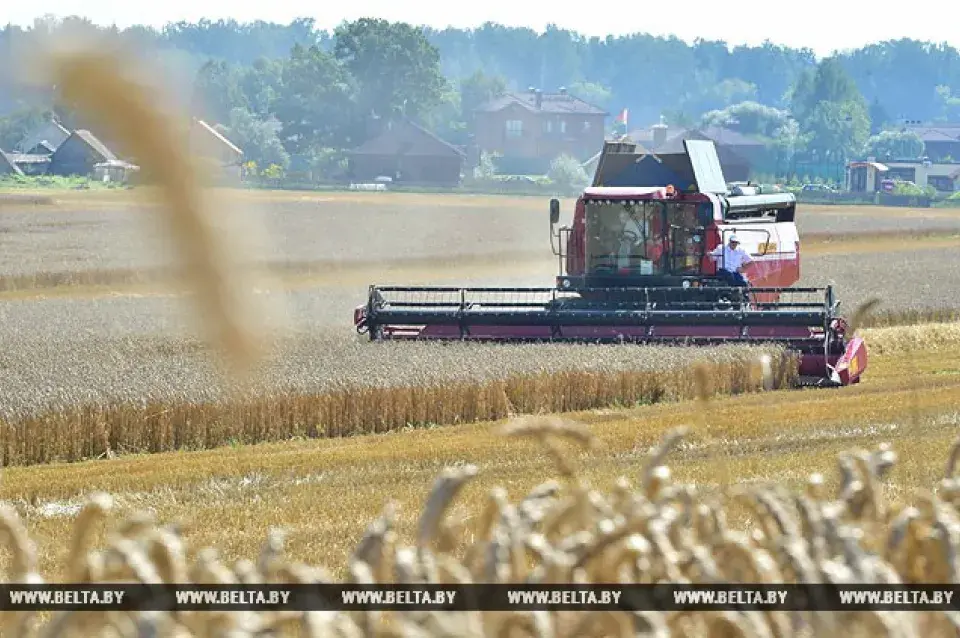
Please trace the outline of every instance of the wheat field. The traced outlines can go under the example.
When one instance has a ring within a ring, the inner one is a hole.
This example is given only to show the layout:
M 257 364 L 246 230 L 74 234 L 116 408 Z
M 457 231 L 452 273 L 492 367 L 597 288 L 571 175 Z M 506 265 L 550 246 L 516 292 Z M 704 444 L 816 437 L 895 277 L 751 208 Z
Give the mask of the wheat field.
M 54 464 L 5 470 L 3 526 L 11 532 L 12 579 L 87 580 L 140 580 L 149 573 L 166 582 L 514 582 L 524 577 L 531 582 L 710 582 L 890 582 L 955 583 L 954 537 L 935 530 L 956 530 L 955 442 L 960 394 L 960 355 L 955 351 L 917 355 L 907 367 L 887 354 L 876 359 L 873 384 L 847 392 L 779 392 L 621 410 L 604 410 L 433 430 L 417 430 L 343 440 L 240 446 L 226 450 L 135 456 L 69 465 Z M 954 635 L 957 620 L 949 614 L 684 613 L 601 614 L 541 613 L 539 636 L 676 636 L 885 634 L 899 636 Z M 318 618 L 307 615 L 182 614 L 135 618 L 160 635 L 253 635 L 281 624 L 294 635 L 324 636 L 379 635 L 526 636 L 523 614 L 376 615 Z M 105 627 L 115 635 L 137 635 L 128 618 L 91 615 L 55 618 L 89 636 Z M 569 552 L 580 567 L 568 573 L 558 553 Z M 14 627 L 21 618 L 8 618 L 4 636 Z M 858 538 L 855 552 L 843 539 Z M 176 520 L 177 531 L 158 526 Z M 494 564 L 479 558 L 503 555 Z

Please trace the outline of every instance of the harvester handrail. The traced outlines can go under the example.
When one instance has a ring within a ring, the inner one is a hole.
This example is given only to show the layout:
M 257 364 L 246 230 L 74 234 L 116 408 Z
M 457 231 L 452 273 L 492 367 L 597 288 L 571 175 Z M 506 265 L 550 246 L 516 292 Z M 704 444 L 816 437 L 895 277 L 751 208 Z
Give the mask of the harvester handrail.
M 374 285 L 373 290 L 384 292 L 458 292 L 462 291 L 473 292 L 492 292 L 537 293 L 568 292 L 552 287 L 497 287 L 443 286 L 384 286 Z M 710 288 L 715 291 L 730 290 L 742 291 L 748 293 L 815 293 L 828 291 L 831 287 L 754 287 L 744 288 L 719 286 Z M 645 288 L 640 289 L 633 287 L 605 287 L 589 288 L 591 292 L 635 292 L 639 290 L 668 291 L 683 291 L 689 289 L 679 286 L 668 287 Z

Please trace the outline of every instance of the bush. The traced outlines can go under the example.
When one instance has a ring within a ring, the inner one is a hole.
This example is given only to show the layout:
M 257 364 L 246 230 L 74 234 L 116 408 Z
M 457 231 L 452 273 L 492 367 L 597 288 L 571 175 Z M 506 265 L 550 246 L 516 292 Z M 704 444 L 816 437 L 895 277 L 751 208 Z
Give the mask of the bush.
M 128 184 L 121 182 L 103 182 L 92 179 L 86 176 L 73 176 L 67 177 L 52 175 L 38 175 L 32 176 L 6 175 L 0 177 L 0 189 L 13 190 L 75 190 L 98 189 L 112 189 L 127 188 Z
M 579 191 L 586 187 L 591 180 L 579 161 L 568 155 L 561 155 L 552 161 L 548 175 L 549 179 L 556 185 L 567 191 Z
M 932 186 L 921 187 L 911 182 L 899 182 L 894 185 L 892 194 L 896 195 L 916 197 L 928 197 L 932 198 L 936 196 L 936 189 Z
M 482 151 L 477 165 L 473 170 L 473 178 L 478 181 L 488 181 L 496 178 L 498 168 L 495 160 L 499 158 L 499 153 L 490 153 L 486 151 Z

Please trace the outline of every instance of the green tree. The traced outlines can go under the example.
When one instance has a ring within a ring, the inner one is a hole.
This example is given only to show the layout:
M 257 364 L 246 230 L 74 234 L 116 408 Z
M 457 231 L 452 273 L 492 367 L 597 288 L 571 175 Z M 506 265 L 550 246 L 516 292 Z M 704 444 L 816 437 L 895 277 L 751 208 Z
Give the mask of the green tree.
M 427 40 L 422 30 L 405 23 L 392 23 L 381 19 L 363 18 L 339 27 L 335 30 L 334 55 L 357 81 L 358 90 L 355 103 L 360 114 L 390 117 L 402 114 L 414 118 L 427 114 L 440 102 L 446 82 L 441 72 L 439 51 Z
M 27 135 L 46 122 L 49 122 L 53 114 L 50 110 L 38 107 L 20 109 L 0 119 L 0 150 L 11 150 Z
M 960 95 L 954 96 L 951 87 L 944 85 L 938 85 L 935 89 L 939 106 L 939 112 L 937 118 L 942 121 L 946 121 L 953 122 L 960 121 Z
M 579 191 L 589 184 L 590 179 L 580 162 L 568 155 L 560 155 L 552 161 L 547 177 L 559 187 L 569 192 Z
M 871 124 L 871 135 L 876 135 L 883 131 L 884 127 L 890 123 L 890 117 L 887 111 L 879 101 L 875 97 L 869 108 L 869 116 Z
M 609 110 L 611 106 L 612 94 L 611 90 L 599 83 L 586 81 L 578 81 L 571 84 L 568 88 L 570 94 L 593 105 L 604 109 Z
M 806 148 L 821 161 L 825 160 L 838 163 L 853 155 L 860 154 L 870 133 L 870 119 L 866 101 L 853 80 L 843 67 L 837 56 L 822 60 L 813 71 L 804 72 L 798 77 L 790 97 L 792 113 L 799 123 Z
M 862 100 L 844 102 L 822 101 L 817 104 L 809 115 L 807 123 L 807 132 L 809 136 L 808 149 L 816 152 L 819 157 L 837 162 L 859 153 L 863 147 L 869 135 L 870 125 L 867 113 Z
M 782 174 L 792 173 L 789 169 L 793 164 L 795 157 L 806 150 L 810 138 L 801 133 L 799 124 L 796 120 L 790 119 L 779 129 L 773 139 L 772 148 L 776 156 L 776 162 Z
M 194 86 L 194 109 L 206 119 L 216 122 L 226 122 L 230 117 L 230 111 L 237 107 L 246 108 L 250 106 L 240 84 L 241 70 L 227 62 L 210 60 L 199 69 Z
M 710 111 L 702 116 L 700 124 L 705 127 L 720 126 L 741 132 L 746 135 L 768 138 L 775 138 L 783 127 L 791 120 L 790 114 L 786 111 L 763 105 L 753 101 L 747 101 L 729 106 L 721 110 Z
M 216 61 L 210 60 L 201 67 L 197 74 L 194 86 L 194 109 L 206 119 L 216 122 L 223 122 L 227 121 L 233 108 L 237 107 L 246 108 L 250 107 L 240 83 L 241 75 L 240 69 L 224 61 Z
M 313 147 L 340 147 L 351 144 L 349 133 L 354 109 L 351 100 L 354 88 L 347 70 L 331 56 L 316 46 L 306 47 L 297 45 L 292 48 L 290 58 L 285 62 L 282 74 L 282 92 L 274 107 L 274 114 L 282 125 L 280 136 L 289 153 L 303 154 Z
M 791 109 L 793 114 L 802 124 L 812 115 L 815 108 L 822 102 L 841 103 L 853 102 L 860 103 L 866 109 L 864 98 L 852 77 L 848 74 L 837 57 L 823 59 L 814 72 L 807 71 L 801 74 L 794 88 L 791 98 Z
M 490 153 L 486 151 L 481 151 L 478 164 L 473 170 L 473 175 L 476 180 L 492 180 L 497 174 L 496 160 L 500 157 L 498 153 Z
M 448 142 L 455 144 L 466 145 L 469 141 L 469 128 L 468 123 L 473 120 L 464 120 L 462 116 L 463 110 L 461 92 L 452 87 L 447 87 L 443 92 L 437 105 L 427 114 L 421 117 L 422 124 Z
M 460 82 L 460 94 L 461 116 L 463 122 L 472 124 L 475 110 L 485 103 L 506 93 L 506 82 L 502 76 L 485 74 L 482 70 L 477 70 L 470 76 L 463 78 Z
M 283 59 L 274 59 L 258 58 L 250 67 L 246 68 L 239 79 L 239 85 L 251 112 L 261 118 L 267 118 L 271 113 L 276 102 L 282 93 L 283 65 Z
M 877 135 L 870 137 L 867 141 L 863 152 L 865 156 L 871 156 L 881 160 L 906 159 L 915 159 L 923 156 L 925 145 L 921 137 L 913 131 L 885 131 Z
M 290 158 L 277 135 L 280 129 L 279 123 L 260 120 L 256 116 L 245 109 L 238 107 L 232 110 L 229 117 L 229 125 L 221 128 L 226 136 L 243 150 L 246 159 L 254 162 L 259 166 L 277 165 L 284 169 L 289 168 Z

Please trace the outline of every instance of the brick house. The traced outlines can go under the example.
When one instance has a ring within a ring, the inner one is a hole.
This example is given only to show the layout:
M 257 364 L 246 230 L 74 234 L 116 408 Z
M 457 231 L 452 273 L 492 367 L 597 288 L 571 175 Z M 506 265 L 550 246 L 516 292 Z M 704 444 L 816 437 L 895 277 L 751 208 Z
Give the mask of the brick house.
M 532 89 L 525 93 L 510 93 L 491 100 L 477 108 L 474 114 L 474 143 L 477 156 L 482 152 L 501 154 L 498 163 L 500 172 L 510 174 L 544 174 L 553 159 L 565 153 L 583 162 L 603 147 L 605 118 L 609 113 L 570 94 L 563 87 L 557 93 L 546 93 Z

